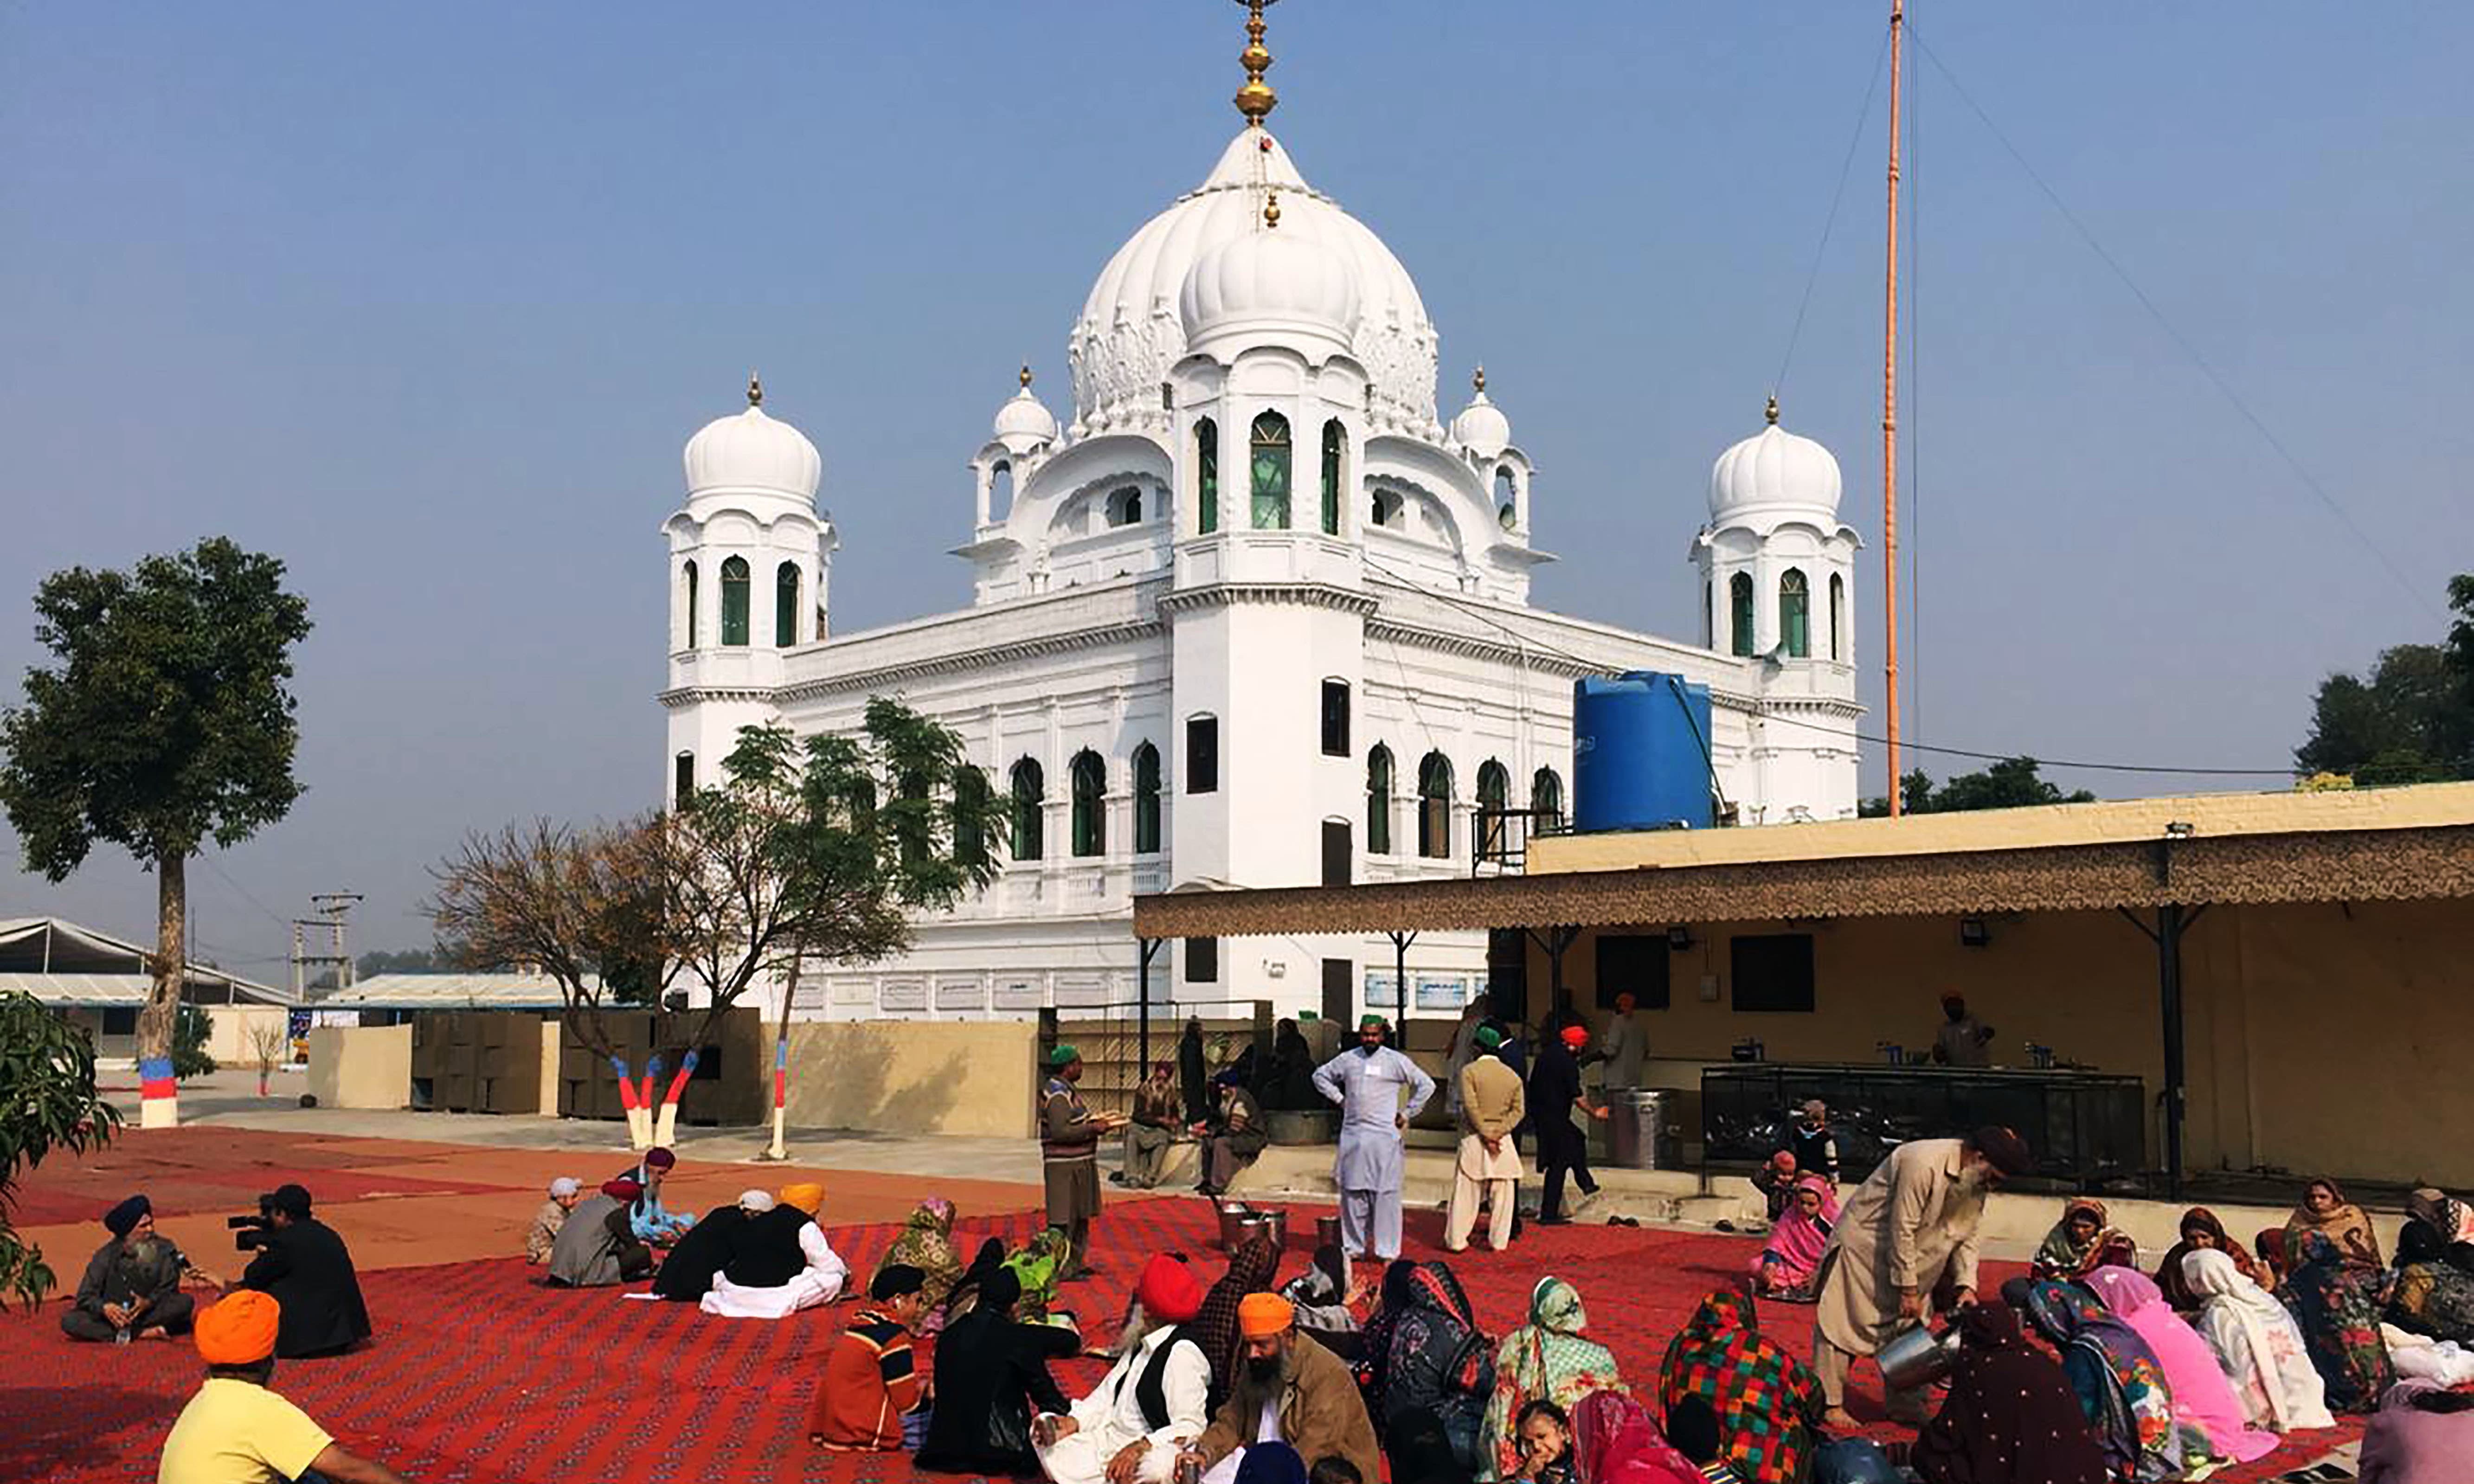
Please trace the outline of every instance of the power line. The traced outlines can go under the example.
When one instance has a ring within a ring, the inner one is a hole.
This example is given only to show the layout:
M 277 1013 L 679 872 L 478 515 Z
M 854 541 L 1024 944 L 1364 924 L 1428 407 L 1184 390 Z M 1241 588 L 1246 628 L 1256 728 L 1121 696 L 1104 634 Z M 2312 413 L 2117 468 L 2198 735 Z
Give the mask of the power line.
M 1772 395 L 1778 395 L 1783 389 L 1826 255 L 1855 158 L 1878 90 L 1889 41 L 1886 28 L 1864 100 L 1856 114 L 1840 173 L 1810 265 L 1777 377 L 1773 379 Z
M 2162 330 L 2288 468 L 2293 475 L 2391 575 L 2412 601 L 2435 616 L 2439 611 L 2395 560 L 2376 543 L 2197 349 L 2041 175 L 1910 24 L 1908 29 L 1924 55 L 2068 225 L 2117 278 Z
M 275 913 L 226 872 L 215 861 L 213 857 L 202 854 L 198 858 L 217 877 L 248 903 L 279 927 L 289 930 L 289 920 Z

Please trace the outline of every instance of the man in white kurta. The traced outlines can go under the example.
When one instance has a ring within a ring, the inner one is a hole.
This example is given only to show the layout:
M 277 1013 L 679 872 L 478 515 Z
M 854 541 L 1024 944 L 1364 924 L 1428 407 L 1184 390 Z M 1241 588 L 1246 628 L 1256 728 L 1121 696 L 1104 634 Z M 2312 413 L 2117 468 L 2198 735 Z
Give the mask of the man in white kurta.
M 1146 1484 L 1166 1484 L 1181 1445 L 1201 1436 L 1208 1423 L 1209 1363 L 1198 1344 L 1164 1323 L 1148 1329 L 1089 1394 L 1074 1404 L 1055 1443 L 1037 1450 L 1045 1474 L 1056 1484 L 1106 1484 L 1108 1463 L 1128 1449 L 1134 1449 L 1134 1477 Z M 1142 1382 L 1155 1365 L 1158 1369 L 1158 1391 L 1163 1406 L 1162 1425 L 1151 1427 L 1141 1402 Z
M 1436 1083 L 1404 1054 L 1385 1044 L 1388 1024 L 1381 1016 L 1369 1014 L 1361 1019 L 1359 1043 L 1318 1068 L 1312 1080 L 1321 1094 L 1343 1108 L 1335 1177 L 1341 1195 L 1340 1220 L 1344 1252 L 1352 1258 L 1370 1254 L 1386 1263 L 1399 1256 L 1404 1132 L 1408 1122 L 1418 1114 L 1434 1093 Z

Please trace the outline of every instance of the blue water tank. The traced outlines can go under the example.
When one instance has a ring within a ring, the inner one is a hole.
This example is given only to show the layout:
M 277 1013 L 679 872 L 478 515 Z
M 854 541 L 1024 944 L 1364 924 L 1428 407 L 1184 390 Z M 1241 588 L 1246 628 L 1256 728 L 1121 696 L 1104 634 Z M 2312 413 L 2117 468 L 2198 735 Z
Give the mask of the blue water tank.
M 1710 826 L 1713 821 L 1710 745 L 1711 707 L 1710 688 L 1663 672 L 1630 672 L 1614 678 L 1587 677 L 1576 682 L 1574 695 L 1574 825 L 1581 832 Z

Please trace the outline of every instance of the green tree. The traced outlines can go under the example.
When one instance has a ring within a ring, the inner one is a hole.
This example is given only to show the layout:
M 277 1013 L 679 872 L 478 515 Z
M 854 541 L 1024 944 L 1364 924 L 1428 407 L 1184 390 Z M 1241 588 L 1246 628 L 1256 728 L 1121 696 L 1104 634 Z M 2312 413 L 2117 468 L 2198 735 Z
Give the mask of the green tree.
M 743 728 L 715 785 L 691 793 L 670 813 L 615 827 L 574 830 L 543 822 L 473 839 L 432 873 L 440 886 L 431 909 L 445 951 L 467 967 L 538 964 L 559 982 L 580 1041 L 605 1057 L 615 1050 L 599 1020 L 608 1005 L 652 1004 L 657 1056 L 706 1045 L 713 1023 L 764 979 L 793 985 L 804 962 L 873 962 L 908 946 L 911 913 L 949 907 L 994 877 L 996 860 L 972 842 L 1001 838 L 1008 798 L 960 785 L 968 768 L 958 736 L 895 700 L 871 699 L 860 733 L 798 739 L 783 726 Z M 692 987 L 695 1010 L 672 1010 L 672 990 Z
M 2404 644 L 2382 651 L 2366 678 L 2343 671 L 2323 679 L 2315 696 L 2310 735 L 2293 754 L 2297 774 L 2345 774 L 2364 784 L 2410 783 L 2474 775 L 2474 574 L 2459 574 L 2448 585 L 2448 601 L 2455 617 L 2441 645 Z
M 198 1005 L 183 1003 L 178 1007 L 171 1058 L 175 1079 L 183 1080 L 210 1074 L 217 1070 L 217 1063 L 206 1049 L 211 1034 L 211 1023 L 205 1010 Z
M 25 705 L 0 716 L 0 800 L 21 840 L 27 867 L 58 883 L 81 865 L 98 840 L 119 844 L 156 871 L 158 892 L 158 936 L 150 995 L 137 1023 L 140 1056 L 167 1057 L 172 1048 L 174 1012 L 184 979 L 185 865 L 207 839 L 229 848 L 283 816 L 302 790 L 292 771 L 298 734 L 291 693 L 292 650 L 311 630 L 305 602 L 282 588 L 283 563 L 213 537 L 183 553 L 145 557 L 130 572 L 67 569 L 45 579 L 36 595 L 36 637 L 59 663 L 25 672 Z
M 0 990 L 0 1304 L 12 1297 L 29 1306 L 39 1302 L 56 1281 L 38 1247 L 21 1240 L 8 1220 L 18 1178 L 57 1149 L 80 1153 L 103 1145 L 120 1123 L 118 1112 L 98 1094 L 93 1046 L 86 1034 L 28 994 Z
M 1959 812 L 2094 801 L 2097 795 L 2084 790 L 2068 792 L 2040 777 L 2040 765 L 2034 758 L 2022 756 L 1996 762 L 1982 771 L 1954 776 L 1937 787 L 1921 769 L 1904 775 L 1902 782 L 1903 812 L 1909 814 Z M 1867 817 L 1887 815 L 1886 801 L 1880 798 L 1865 801 L 1858 812 Z

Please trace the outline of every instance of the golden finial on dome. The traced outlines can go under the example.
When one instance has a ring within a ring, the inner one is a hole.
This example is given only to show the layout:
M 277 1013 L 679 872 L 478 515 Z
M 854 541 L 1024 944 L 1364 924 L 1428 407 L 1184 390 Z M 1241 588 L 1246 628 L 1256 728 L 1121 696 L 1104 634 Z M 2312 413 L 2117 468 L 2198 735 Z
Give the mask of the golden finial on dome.
M 1780 405 L 1777 398 L 1773 392 L 1767 399 L 1765 409 L 1765 420 L 1768 425 L 1774 426 L 1778 423 L 1780 412 Z
M 764 397 L 764 392 L 756 373 L 751 372 L 746 391 L 747 401 L 751 407 L 761 406 Z
M 1484 368 L 1482 363 L 1475 368 L 1472 378 L 1473 390 L 1479 394 L 1483 394 L 1486 388 L 1487 378 Z
M 1026 391 L 1032 385 L 1033 374 L 1031 367 L 1025 362 L 1019 372 L 1018 378 L 1020 387 Z
M 1249 10 L 1247 29 L 1249 39 L 1240 58 L 1249 79 L 1232 100 L 1250 126 L 1259 128 L 1277 101 L 1275 92 L 1262 78 L 1274 60 L 1263 44 L 1265 30 L 1264 10 L 1274 0 L 1240 0 Z
M 1263 216 L 1264 225 L 1268 229 L 1276 229 L 1280 219 L 1280 210 L 1276 198 L 1276 191 L 1267 191 L 1266 201 Z

